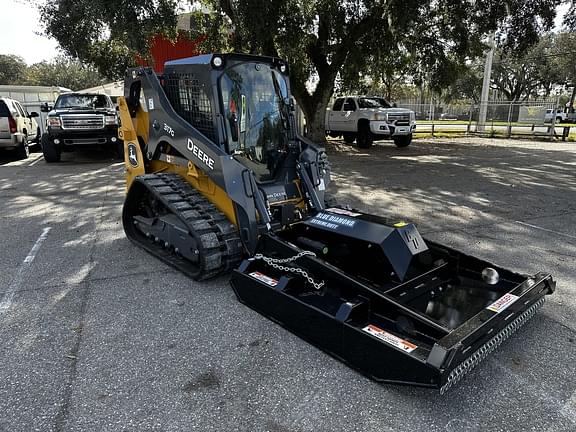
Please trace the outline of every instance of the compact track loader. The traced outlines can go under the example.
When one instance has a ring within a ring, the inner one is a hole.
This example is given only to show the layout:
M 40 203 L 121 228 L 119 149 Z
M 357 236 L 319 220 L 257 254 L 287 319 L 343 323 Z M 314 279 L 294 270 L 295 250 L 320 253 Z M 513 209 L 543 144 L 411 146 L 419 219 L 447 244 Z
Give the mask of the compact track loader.
M 119 100 L 121 123 L 120 138 L 124 139 L 127 174 L 127 194 L 123 209 L 123 223 L 126 234 L 134 243 L 198 281 L 232 270 L 231 284 L 240 301 L 376 381 L 431 387 L 446 391 L 535 314 L 556 286 L 550 274 L 521 275 L 422 238 L 413 224 L 390 220 L 347 208 L 327 205 L 326 188 L 330 180 L 330 166 L 323 148 L 296 133 L 287 64 L 281 59 L 233 54 L 213 54 L 166 62 L 164 73 L 159 77 L 149 68 L 129 69 L 125 82 L 125 97 Z

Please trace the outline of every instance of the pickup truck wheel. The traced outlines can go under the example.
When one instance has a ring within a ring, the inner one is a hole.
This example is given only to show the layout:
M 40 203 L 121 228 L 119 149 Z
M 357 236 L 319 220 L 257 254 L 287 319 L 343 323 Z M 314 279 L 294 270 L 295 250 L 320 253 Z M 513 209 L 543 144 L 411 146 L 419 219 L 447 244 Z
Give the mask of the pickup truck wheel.
M 22 141 L 20 145 L 17 148 L 17 155 L 18 159 L 27 159 L 29 156 L 30 151 L 29 150 L 28 139 L 26 134 L 25 133 L 22 137 Z
M 354 141 L 356 137 L 355 134 L 351 133 L 344 133 L 343 136 L 344 142 L 348 144 L 352 144 Z
M 373 143 L 373 137 L 369 128 L 368 124 L 363 123 L 359 125 L 358 135 L 356 140 L 359 148 L 365 149 L 370 147 Z
M 47 163 L 59 162 L 61 159 L 61 152 L 49 137 L 48 134 L 44 134 L 41 139 L 42 150 L 44 158 Z
M 401 136 L 394 137 L 394 142 L 396 146 L 400 148 L 406 147 L 411 144 L 412 138 L 412 134 L 409 135 Z

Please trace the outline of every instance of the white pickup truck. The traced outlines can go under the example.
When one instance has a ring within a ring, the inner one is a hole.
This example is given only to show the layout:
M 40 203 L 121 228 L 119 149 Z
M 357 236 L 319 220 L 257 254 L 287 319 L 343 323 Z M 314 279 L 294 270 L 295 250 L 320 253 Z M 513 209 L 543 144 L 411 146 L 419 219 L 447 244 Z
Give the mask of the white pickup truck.
M 326 114 L 326 134 L 332 137 L 342 136 L 345 142 L 352 143 L 356 140 L 359 148 L 369 148 L 375 139 L 392 139 L 397 147 L 406 147 L 412 142 L 412 132 L 416 129 L 415 113 L 407 109 L 393 107 L 384 98 L 376 97 L 346 96 L 337 98 L 332 107 Z

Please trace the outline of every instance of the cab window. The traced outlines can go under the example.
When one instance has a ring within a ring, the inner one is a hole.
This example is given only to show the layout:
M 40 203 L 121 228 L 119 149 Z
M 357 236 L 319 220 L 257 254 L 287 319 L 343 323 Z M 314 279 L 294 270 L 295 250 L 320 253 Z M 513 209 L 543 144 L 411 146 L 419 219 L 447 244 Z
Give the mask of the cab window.
M 25 110 L 20 104 L 20 103 L 15 102 L 14 104 L 19 113 L 22 117 L 27 117 L 27 114 Z
M 335 102 L 332 109 L 334 111 L 340 111 L 342 108 L 344 100 L 343 98 L 337 98 Z
M 8 117 L 11 115 L 10 111 L 8 107 L 4 101 L 0 100 L 0 117 Z
M 354 111 L 356 110 L 356 106 L 354 100 L 350 98 L 348 98 L 344 104 L 343 110 L 346 111 Z

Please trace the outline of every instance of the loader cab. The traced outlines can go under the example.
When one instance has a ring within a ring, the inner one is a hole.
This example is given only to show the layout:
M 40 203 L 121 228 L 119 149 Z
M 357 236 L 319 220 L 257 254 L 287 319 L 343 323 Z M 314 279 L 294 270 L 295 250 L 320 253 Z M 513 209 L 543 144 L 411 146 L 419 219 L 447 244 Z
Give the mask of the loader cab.
M 272 182 L 284 176 L 286 167 L 295 165 L 286 160 L 289 156 L 289 138 L 295 133 L 291 129 L 289 95 L 289 85 L 286 64 L 279 59 L 235 54 L 216 54 L 195 57 L 167 63 L 164 78 L 164 88 L 170 102 L 178 114 L 214 143 L 254 172 L 259 183 Z
M 245 62 L 232 65 L 222 72 L 218 83 L 226 132 L 226 146 L 229 153 L 238 156 L 243 163 L 252 168 L 260 181 L 270 180 L 274 178 L 278 167 L 282 165 L 288 149 L 288 135 L 289 121 L 285 105 L 288 98 L 288 85 L 282 73 L 272 64 Z

